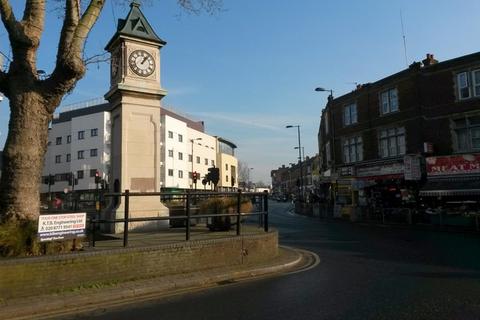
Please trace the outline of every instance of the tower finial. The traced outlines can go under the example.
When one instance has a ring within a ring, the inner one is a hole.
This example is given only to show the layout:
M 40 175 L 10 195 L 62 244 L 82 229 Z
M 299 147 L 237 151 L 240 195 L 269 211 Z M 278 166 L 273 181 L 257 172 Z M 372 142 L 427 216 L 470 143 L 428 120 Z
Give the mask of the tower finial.
M 131 8 L 135 7 L 139 8 L 140 6 L 140 4 L 138 0 L 132 0 L 131 4 L 130 5 Z

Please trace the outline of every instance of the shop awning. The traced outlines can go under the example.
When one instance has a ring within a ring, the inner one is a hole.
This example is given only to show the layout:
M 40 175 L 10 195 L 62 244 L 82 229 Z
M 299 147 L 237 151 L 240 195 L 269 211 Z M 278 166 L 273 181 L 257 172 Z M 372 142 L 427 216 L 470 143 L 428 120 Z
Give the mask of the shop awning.
M 428 181 L 421 189 L 419 195 L 422 196 L 449 196 L 480 195 L 480 179 L 433 179 Z

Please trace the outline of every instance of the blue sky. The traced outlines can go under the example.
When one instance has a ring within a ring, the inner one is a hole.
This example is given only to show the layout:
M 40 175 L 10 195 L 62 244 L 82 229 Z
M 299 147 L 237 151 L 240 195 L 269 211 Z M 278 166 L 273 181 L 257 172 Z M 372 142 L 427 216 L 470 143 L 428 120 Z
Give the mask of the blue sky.
M 307 156 L 317 153 L 317 134 L 320 114 L 328 94 L 313 91 L 319 85 L 333 90 L 335 97 L 349 92 L 359 83 L 371 82 L 404 69 L 406 65 L 403 45 L 400 15 L 402 11 L 406 37 L 408 63 L 424 59 L 426 53 L 433 53 L 438 60 L 442 61 L 479 51 L 480 0 L 426 0 L 422 1 L 342 0 L 262 0 L 224 0 L 223 11 L 213 16 L 205 14 L 197 16 L 183 13 L 174 0 L 151 0 L 151 5 L 142 8 L 157 34 L 168 43 L 162 50 L 162 85 L 169 93 L 164 100 L 164 105 L 173 107 L 206 122 L 207 133 L 224 137 L 238 144 L 237 157 L 249 164 L 253 181 L 262 180 L 270 184 L 270 170 L 297 160 L 297 132 L 293 129 L 285 129 L 286 124 L 301 125 L 301 139 Z M 89 66 L 87 75 L 65 99 L 63 105 L 103 96 L 109 85 L 109 65 L 103 64 Z M 86 51 L 88 56 L 103 52 L 103 48 L 115 31 L 116 19 L 125 17 L 129 7 L 113 6 L 108 2 L 88 41 Z M 39 54 L 38 68 L 51 72 L 58 39 L 60 21 L 55 12 L 49 9 L 46 27 Z M 4 143 L 8 128 L 8 100 L 0 103 L 0 149 Z M 4 29 L 0 29 L 0 50 L 8 56 L 9 46 Z M 23 1 L 12 0 L 18 11 Z

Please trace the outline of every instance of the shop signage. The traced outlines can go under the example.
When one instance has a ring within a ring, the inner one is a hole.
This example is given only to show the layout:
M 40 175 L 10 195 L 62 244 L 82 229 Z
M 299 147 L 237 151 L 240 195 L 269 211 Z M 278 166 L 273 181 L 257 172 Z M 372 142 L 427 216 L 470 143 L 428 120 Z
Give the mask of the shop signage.
M 343 176 L 353 176 L 354 174 L 354 167 L 350 166 L 346 167 L 341 167 L 340 170 L 340 175 Z
M 480 154 L 468 154 L 464 155 L 453 156 L 433 157 L 426 157 L 426 169 L 428 177 L 429 176 L 456 175 L 480 173 Z
M 394 163 L 390 164 L 380 165 L 368 167 L 361 167 L 356 169 L 356 176 L 359 177 L 364 177 L 379 176 L 399 174 L 403 174 L 404 172 L 404 167 L 403 163 Z
M 66 213 L 62 214 L 40 215 L 38 225 L 38 235 L 41 242 L 53 241 L 58 240 L 72 239 L 85 236 L 86 222 L 86 213 Z
M 404 179 L 407 180 L 411 180 L 416 181 L 421 180 L 421 157 L 418 155 L 405 155 L 404 158 Z

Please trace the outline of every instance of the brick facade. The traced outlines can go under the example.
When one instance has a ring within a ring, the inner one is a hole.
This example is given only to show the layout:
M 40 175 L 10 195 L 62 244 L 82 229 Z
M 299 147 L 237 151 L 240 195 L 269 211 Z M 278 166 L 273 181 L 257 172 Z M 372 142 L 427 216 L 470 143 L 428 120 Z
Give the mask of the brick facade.
M 191 241 L 184 243 L 165 245 L 143 248 L 132 248 L 93 252 L 89 252 L 51 257 L 37 257 L 21 259 L 5 259 L 0 262 L 0 273 L 5 276 L 0 277 L 0 300 L 38 295 L 73 289 L 82 286 L 96 285 L 113 283 L 172 274 L 179 274 L 208 269 L 267 261 L 278 254 L 278 235 L 276 230 L 268 233 L 257 235 L 247 235 L 220 239 Z

